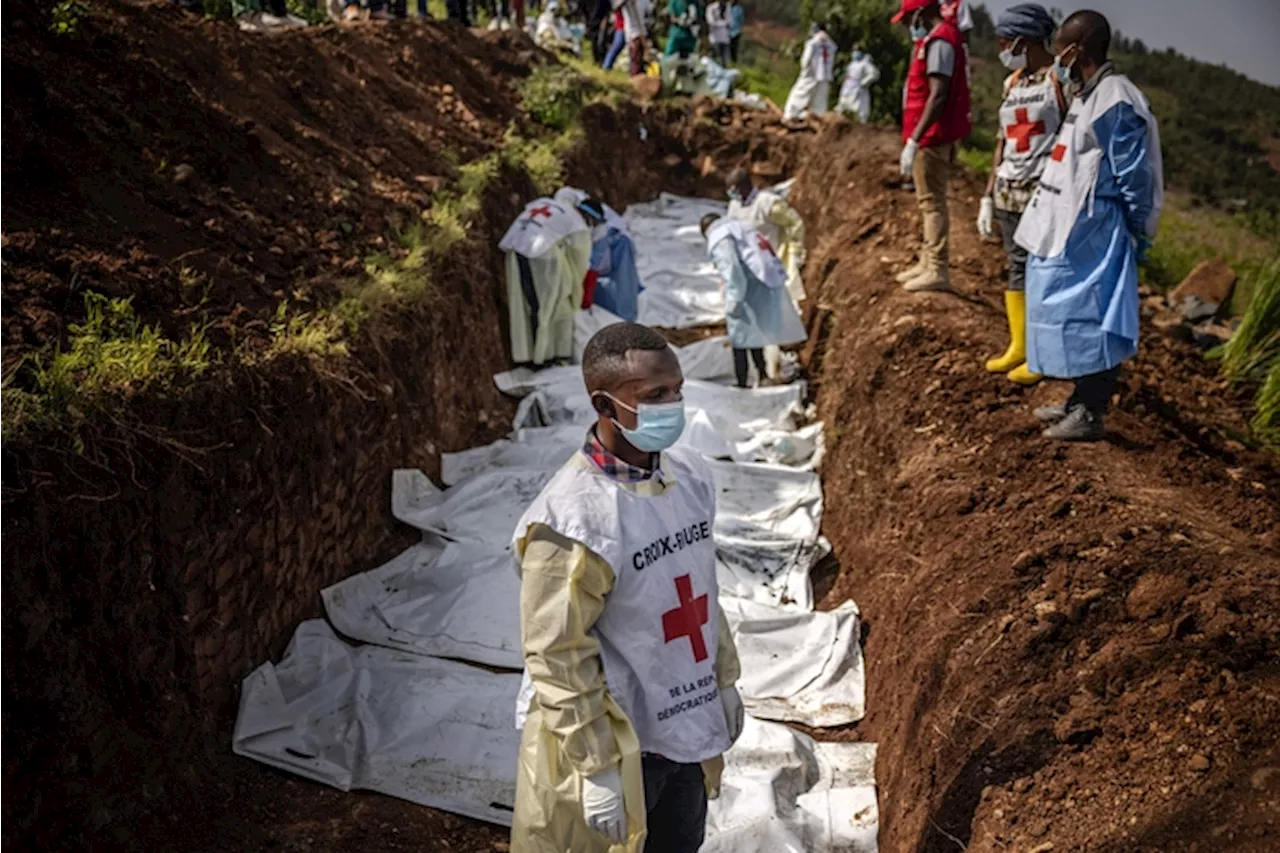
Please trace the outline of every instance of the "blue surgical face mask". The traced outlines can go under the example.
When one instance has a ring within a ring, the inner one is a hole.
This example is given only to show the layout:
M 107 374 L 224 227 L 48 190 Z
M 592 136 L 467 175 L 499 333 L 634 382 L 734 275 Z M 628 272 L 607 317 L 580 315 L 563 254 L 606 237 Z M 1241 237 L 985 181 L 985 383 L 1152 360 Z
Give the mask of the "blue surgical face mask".
M 921 24 L 914 24 L 914 22 L 910 28 L 910 36 L 914 43 L 926 38 L 929 33 L 929 29 Z
M 857 61 L 861 60 L 865 54 L 860 50 L 853 50 L 851 56 L 852 60 Z
M 1050 70 L 1061 86 L 1065 87 L 1069 87 L 1073 82 L 1071 75 L 1071 69 L 1074 64 L 1074 59 L 1071 65 L 1063 65 L 1061 59 L 1061 54 L 1055 56 Z
M 742 201 L 742 195 L 736 187 L 733 187 L 728 189 L 726 193 L 728 198 L 733 201 Z
M 669 403 L 655 404 L 640 403 L 633 409 L 610 395 L 606 394 L 615 404 L 634 413 L 636 417 L 636 429 L 626 429 L 614 418 L 613 422 L 626 440 L 636 449 L 647 452 L 657 452 L 670 448 L 680 437 L 685 427 L 685 409 L 683 400 Z

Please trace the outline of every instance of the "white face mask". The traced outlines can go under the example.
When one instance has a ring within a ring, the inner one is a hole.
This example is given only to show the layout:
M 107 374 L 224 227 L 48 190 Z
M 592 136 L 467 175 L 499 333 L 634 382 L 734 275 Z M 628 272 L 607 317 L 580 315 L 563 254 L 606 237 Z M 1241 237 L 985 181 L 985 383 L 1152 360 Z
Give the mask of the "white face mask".
M 999 60 L 1005 67 L 1011 70 L 1015 70 L 1024 69 L 1027 65 L 1027 57 L 1025 53 L 1021 54 L 1014 54 L 1012 48 L 1008 48 L 999 52 Z

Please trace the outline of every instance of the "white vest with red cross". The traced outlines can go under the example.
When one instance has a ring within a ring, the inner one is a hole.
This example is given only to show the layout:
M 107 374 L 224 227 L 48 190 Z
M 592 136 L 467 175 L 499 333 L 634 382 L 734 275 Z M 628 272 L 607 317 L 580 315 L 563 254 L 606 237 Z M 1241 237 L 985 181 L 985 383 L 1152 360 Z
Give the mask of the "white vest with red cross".
M 1093 129 L 1094 122 L 1118 103 L 1129 103 L 1148 128 L 1147 152 L 1154 177 L 1153 205 L 1144 229 L 1148 237 L 1154 237 L 1163 204 L 1163 174 L 1158 125 L 1145 96 L 1126 76 L 1112 73 L 1100 81 L 1090 96 L 1074 98 L 1064 118 L 1061 132 L 1055 141 L 1035 192 L 1021 218 L 1014 238 L 1016 243 L 1033 255 L 1042 258 L 1054 258 L 1063 254 L 1081 211 L 1091 204 L 1102 158 L 1106 156 Z
M 677 447 L 661 456 L 661 470 L 668 486 L 661 495 L 639 496 L 613 480 L 578 453 L 552 479 L 517 523 L 515 541 L 524 537 L 530 524 L 541 523 L 586 546 L 612 566 L 616 578 L 591 633 L 599 640 L 605 678 L 611 695 L 628 717 L 636 732 L 642 752 L 658 754 L 678 763 L 698 763 L 722 754 L 731 744 L 716 678 L 720 617 L 713 532 L 716 502 L 713 476 L 697 451 Z
M 708 250 L 726 238 L 733 240 L 739 257 L 753 276 L 771 289 L 785 288 L 787 283 L 787 270 L 763 232 L 741 221 L 729 218 L 720 218 L 707 231 Z
M 1037 179 L 1042 172 L 1055 141 L 1062 118 L 1057 92 L 1052 76 L 1047 73 L 1040 82 L 1021 82 L 1025 71 L 1018 71 L 1011 81 L 999 111 L 1000 124 L 1004 141 L 1001 162 L 997 170 L 997 177 L 1012 182 L 1023 182 Z
M 570 234 L 588 230 L 585 220 L 575 209 L 550 198 L 541 197 L 529 202 L 507 231 L 498 246 L 502 251 L 513 251 L 522 256 L 531 259 L 541 258 L 559 241 Z

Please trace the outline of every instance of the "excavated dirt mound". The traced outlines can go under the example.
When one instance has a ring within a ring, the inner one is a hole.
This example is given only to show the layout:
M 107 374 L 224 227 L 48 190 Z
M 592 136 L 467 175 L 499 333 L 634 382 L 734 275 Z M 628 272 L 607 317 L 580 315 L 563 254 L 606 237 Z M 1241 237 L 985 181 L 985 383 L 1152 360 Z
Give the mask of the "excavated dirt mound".
M 799 176 L 794 197 L 811 233 L 806 288 L 833 314 L 818 354 L 817 399 L 827 430 L 825 530 L 841 563 L 824 605 L 854 597 L 867 620 L 868 718 L 846 736 L 879 742 L 881 851 L 1274 850 L 1280 720 L 1280 562 L 1278 537 L 1280 477 L 1274 457 L 1243 446 L 1246 408 L 1241 394 L 1225 388 L 1199 354 L 1144 325 L 1140 354 L 1126 369 L 1107 443 L 1071 447 L 1042 439 L 1029 411 L 1070 393 L 1063 382 L 1023 390 L 983 370 L 982 361 L 1003 350 L 1002 251 L 979 241 L 974 227 L 979 185 L 957 180 L 950 191 L 955 295 L 909 295 L 892 283 L 918 239 L 913 195 L 900 188 L 895 165 L 900 142 L 890 134 L 839 124 L 820 137 Z
M 283 297 L 324 302 L 339 276 L 357 271 L 364 255 L 376 249 L 464 163 L 495 149 L 508 123 L 523 118 L 511 81 L 526 74 L 535 48 L 509 33 L 480 37 L 450 25 L 329 27 L 246 38 L 231 25 L 184 14 L 166 2 L 126 4 L 91 3 L 72 37 L 55 38 L 28 22 L 6 22 L 3 63 L 5 276 L 3 341 L 6 367 L 29 348 L 57 338 L 80 311 L 79 289 L 132 297 L 138 316 L 176 333 L 186 329 L 195 310 L 218 321 L 211 333 L 216 344 L 254 333 Z M 208 277 L 199 287 L 184 286 L 194 275 Z

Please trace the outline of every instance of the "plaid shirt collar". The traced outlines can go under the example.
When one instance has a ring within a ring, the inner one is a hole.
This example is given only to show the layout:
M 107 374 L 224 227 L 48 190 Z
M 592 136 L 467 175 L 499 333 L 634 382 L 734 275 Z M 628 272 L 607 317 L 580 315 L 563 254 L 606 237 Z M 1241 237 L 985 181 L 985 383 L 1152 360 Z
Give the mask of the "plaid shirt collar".
M 582 450 L 585 456 L 607 476 L 616 481 L 623 483 L 637 483 L 654 480 L 660 484 L 663 480 L 660 464 L 660 454 L 651 454 L 652 468 L 644 468 L 632 465 L 605 448 L 596 435 L 596 429 L 593 425 L 588 431 Z

